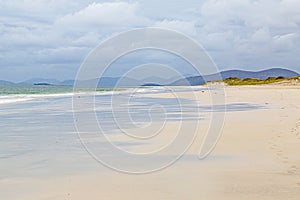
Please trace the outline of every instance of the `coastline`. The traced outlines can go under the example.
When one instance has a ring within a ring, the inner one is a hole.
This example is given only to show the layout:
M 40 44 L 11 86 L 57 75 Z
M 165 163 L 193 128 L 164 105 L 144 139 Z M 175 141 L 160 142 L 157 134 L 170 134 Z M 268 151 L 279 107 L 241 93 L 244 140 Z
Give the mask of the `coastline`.
M 145 199 L 188 199 L 197 200 L 202 198 L 212 200 L 266 199 L 271 200 L 282 199 L 297 200 L 300 195 L 300 160 L 299 156 L 300 146 L 300 108 L 299 103 L 300 95 L 298 91 L 300 87 L 288 86 L 262 85 L 258 86 L 225 86 L 226 104 L 231 105 L 238 104 L 260 105 L 262 109 L 228 110 L 222 136 L 213 152 L 207 159 L 201 160 L 197 158 L 202 141 L 201 136 L 196 139 L 185 156 L 173 165 L 163 170 L 153 173 L 142 175 L 134 175 L 124 174 L 110 170 L 94 160 L 81 148 L 82 153 L 86 155 L 86 162 L 93 166 L 93 170 L 85 166 L 75 174 L 69 174 L 36 178 L 32 177 L 24 177 L 4 178 L 0 180 L 2 198 L 30 200 L 35 199 L 99 199 L 136 199 L 141 197 Z M 171 136 L 178 124 L 172 121 L 162 132 L 161 142 Z M 147 143 L 139 146 L 127 146 L 130 151 L 146 151 L 153 148 L 156 144 Z M 198 90 L 197 94 L 204 104 L 209 103 L 209 92 L 199 92 L 203 86 L 192 87 Z M 142 93 L 138 95 L 159 98 L 171 98 L 169 93 Z M 111 137 L 117 141 L 127 141 L 121 136 L 116 134 Z M 209 125 L 204 119 L 200 130 L 206 130 Z M 72 158 L 62 156 L 61 159 L 67 160 Z M 188 97 L 187 92 L 180 93 Z M 76 166 L 76 160 L 71 164 Z M 12 193 L 11 188 L 17 191 Z M 35 173 L 33 168 L 31 173 Z M 54 170 L 54 174 L 59 172 Z

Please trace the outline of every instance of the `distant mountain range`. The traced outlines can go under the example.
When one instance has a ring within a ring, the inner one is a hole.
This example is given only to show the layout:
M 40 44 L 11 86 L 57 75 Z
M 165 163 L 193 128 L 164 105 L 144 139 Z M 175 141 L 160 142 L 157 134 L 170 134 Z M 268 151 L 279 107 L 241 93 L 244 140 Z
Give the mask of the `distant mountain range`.
M 50 79 L 36 78 L 32 78 L 34 79 L 30 79 L 22 82 L 16 83 L 19 84 L 27 84 L 31 85 L 39 83 L 46 83 L 54 85 L 59 85 L 61 82 L 55 79 Z
M 273 69 L 269 69 L 255 72 L 251 71 L 237 70 L 231 70 L 220 72 L 220 74 L 216 74 L 201 76 L 197 76 L 189 77 L 185 79 L 181 79 L 174 82 L 169 85 L 201 85 L 208 81 L 216 81 L 220 79 L 220 75 L 221 75 L 222 79 L 231 78 L 229 77 L 234 77 L 242 79 L 249 78 L 266 79 L 269 77 L 275 77 L 282 76 L 286 78 L 294 77 L 295 76 L 299 76 L 299 74 L 293 71 L 285 69 L 279 68 L 271 68 Z
M 224 71 L 219 74 L 214 74 L 202 76 L 191 76 L 183 78 L 181 77 L 174 77 L 166 79 L 161 78 L 157 77 L 149 77 L 145 79 L 140 80 L 126 77 L 122 78 L 118 77 L 105 77 L 98 79 L 94 79 L 90 80 L 80 81 L 80 85 L 84 86 L 88 86 L 98 83 L 98 86 L 104 87 L 119 86 L 151 86 L 166 85 L 173 86 L 196 85 L 201 85 L 208 81 L 213 81 L 220 80 L 220 74 L 223 80 L 224 78 L 235 77 L 242 79 L 249 78 L 265 79 L 269 77 L 275 77 L 282 76 L 288 78 L 295 76 L 300 76 L 299 74 L 293 71 L 285 69 L 279 68 L 273 68 L 271 69 L 255 72 L 251 71 L 237 70 L 232 70 Z M 55 79 L 48 79 L 36 78 L 34 79 L 30 79 L 19 83 L 15 83 L 8 81 L 0 80 L 0 84 L 20 84 L 39 85 L 40 83 L 54 85 L 73 85 L 75 81 L 71 80 L 59 81 Z
M 0 81 L 1 86 L 2 85 L 15 84 L 15 83 L 9 81 L 1 80 Z

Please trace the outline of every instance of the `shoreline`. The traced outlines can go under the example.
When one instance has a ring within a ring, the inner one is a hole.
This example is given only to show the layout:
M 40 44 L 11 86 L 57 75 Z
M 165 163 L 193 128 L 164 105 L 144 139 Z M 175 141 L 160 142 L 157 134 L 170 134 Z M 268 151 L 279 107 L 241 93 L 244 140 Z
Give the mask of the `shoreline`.
M 73 139 L 65 141 L 55 139 L 64 136 L 63 133 L 68 129 L 58 132 L 68 124 L 56 125 L 49 135 L 54 134 L 52 146 L 58 149 L 62 148 L 60 155 L 47 155 L 46 146 L 42 142 L 47 140 L 47 135 L 43 135 L 40 146 L 44 150 L 40 154 L 42 161 L 35 157 L 29 157 L 30 163 L 23 159 L 15 161 L 4 160 L 3 165 L 11 162 L 17 166 L 14 162 L 19 162 L 26 167 L 27 177 L 23 175 L 0 179 L 1 198 L 14 200 L 51 199 L 106 199 L 112 200 L 125 199 L 136 199 L 142 196 L 144 200 L 161 199 L 170 199 L 179 200 L 184 199 L 197 200 L 201 199 L 216 200 L 251 200 L 255 199 L 278 200 L 283 199 L 298 200 L 300 193 L 300 108 L 299 103 L 300 95 L 298 91 L 300 87 L 272 86 L 228 86 L 224 87 L 226 98 L 226 104 L 247 104 L 263 106 L 263 109 L 227 110 L 226 119 L 221 137 L 216 147 L 207 159 L 201 160 L 197 158 L 203 139 L 201 133 L 195 140 L 185 155 L 170 167 L 154 173 L 139 175 L 132 175 L 120 173 L 105 167 L 91 157 L 76 140 L 77 136 L 72 134 Z M 156 142 L 144 142 L 138 146 L 129 144 L 123 147 L 133 152 L 146 152 L 166 142 L 169 138 L 174 136 L 179 125 L 178 121 L 172 121 L 163 128 L 160 136 Z M 37 121 L 28 127 L 24 126 L 18 127 L 23 131 L 14 133 L 13 128 L 9 134 L 25 135 L 31 133 L 31 126 L 43 129 L 36 133 L 40 134 L 54 126 L 45 126 Z M 49 111 L 44 111 L 46 122 L 58 123 L 59 119 L 66 120 L 65 112 L 67 108 L 54 107 L 58 115 L 53 118 L 47 118 L 52 106 Z M 199 107 L 209 103 L 209 92 L 202 92 L 197 89 L 206 88 L 201 86 L 194 87 L 200 100 Z M 142 90 L 139 96 L 165 99 L 172 96 L 168 92 L 148 93 Z M 111 135 L 112 141 L 127 143 L 128 139 L 123 137 L 121 132 L 117 132 Z M 199 132 L 206 131 L 209 127 L 208 120 L 202 120 Z M 182 97 L 189 97 L 189 91 L 185 86 L 186 90 L 179 91 Z M 70 151 L 70 142 L 76 142 L 76 152 Z M 68 169 L 68 173 L 60 175 L 62 169 Z M 127 129 L 139 133 L 140 129 Z M 32 163 L 43 163 L 34 166 Z M 41 105 L 38 109 L 45 109 Z M 38 176 L 41 172 L 44 176 Z M 50 176 L 49 172 L 55 175 Z M 40 119 L 40 115 L 35 116 Z

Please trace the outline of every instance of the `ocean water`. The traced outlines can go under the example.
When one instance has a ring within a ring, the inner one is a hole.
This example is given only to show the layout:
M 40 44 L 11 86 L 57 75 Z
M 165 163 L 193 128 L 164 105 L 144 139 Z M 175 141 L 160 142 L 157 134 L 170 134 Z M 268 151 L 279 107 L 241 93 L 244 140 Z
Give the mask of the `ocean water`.
M 0 95 L 19 94 L 49 94 L 66 93 L 74 91 L 72 86 L 56 86 L 34 85 L 0 85 Z
M 1 85 L 0 83 L 0 96 L 6 95 L 19 94 L 58 94 L 69 93 L 73 92 L 73 86 L 68 86 L 48 85 L 21 85 L 17 84 L 7 85 Z M 114 89 L 112 88 L 107 87 L 103 88 L 100 88 L 100 87 L 95 90 L 100 91 L 110 91 Z M 83 87 L 79 90 L 85 92 L 89 91 L 93 91 L 93 89 L 87 87 Z
M 44 97 L 59 96 L 71 96 L 73 92 L 73 86 L 67 86 L 45 85 L 23 85 L 19 84 L 7 85 L 1 85 L 0 83 L 0 105 L 10 103 L 14 103 L 27 101 L 35 99 L 44 96 Z M 111 88 L 105 87 L 107 88 L 97 88 L 96 91 L 99 92 L 105 92 L 114 90 L 118 90 L 116 89 Z M 83 88 L 77 89 L 77 91 L 84 92 L 90 92 L 94 91 L 94 89 L 86 87 L 81 87 Z

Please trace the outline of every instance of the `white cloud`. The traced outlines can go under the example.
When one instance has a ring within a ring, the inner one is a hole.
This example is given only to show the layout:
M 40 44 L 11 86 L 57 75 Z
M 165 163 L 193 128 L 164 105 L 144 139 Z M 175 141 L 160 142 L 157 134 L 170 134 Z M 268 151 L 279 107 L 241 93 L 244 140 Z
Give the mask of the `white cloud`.
M 47 63 L 57 64 L 62 63 L 70 63 L 74 64 L 74 62 L 78 62 L 83 61 L 84 57 L 89 51 L 91 49 L 84 47 L 62 47 L 60 48 L 50 49 L 46 49 L 38 51 L 35 55 L 37 57 L 38 61 L 39 62 L 44 64 Z
M 162 20 L 164 21 L 159 21 L 155 22 L 153 26 L 156 27 L 169 29 L 173 30 L 186 34 L 190 36 L 195 36 L 196 34 L 196 32 L 195 21 L 188 21 L 170 20 Z
M 32 0 L 19 1 L 15 0 L 0 1 L 0 74 L 5 78 L 8 67 L 20 68 L 20 73 L 24 74 L 22 67 L 32 66 L 32 70 L 28 70 L 28 77 L 34 71 L 44 70 L 40 65 L 58 65 L 60 61 L 63 66 L 68 66 L 68 61 L 72 67 L 69 74 L 74 74 L 82 58 L 102 40 L 123 31 L 141 27 L 156 27 L 172 29 L 188 35 L 202 43 L 220 67 L 246 66 L 250 69 L 255 69 L 281 65 L 286 67 L 299 66 L 300 60 L 299 54 L 300 50 L 300 0 L 209 0 L 201 1 L 195 0 L 162 2 L 158 0 L 153 1 L 141 0 L 125 2 L 120 1 L 92 0 L 75 1 L 67 0 L 42 0 L 38 1 Z
M 238 0 L 206 0 L 201 10 L 202 16 L 211 21 L 222 27 L 226 26 L 240 22 L 240 25 L 246 25 L 250 27 L 261 27 L 265 26 L 274 28 L 293 27 L 299 22 L 299 12 L 295 9 L 300 7 L 300 1 L 290 0 L 275 1 L 273 0 L 246 0 L 242 1 Z
M 63 16 L 56 21 L 54 26 L 56 26 L 60 29 L 71 31 L 79 31 L 79 32 L 91 30 L 96 30 L 104 32 L 110 31 L 123 28 L 144 26 L 149 25 L 150 20 L 136 15 L 135 13 L 139 5 L 135 3 L 134 4 L 122 2 L 115 2 L 113 3 L 93 3 L 82 9 L 77 12 Z
M 22 0 L 23 1 L 17 0 L 2 0 L 0 3 L 0 9 L 1 13 L 7 17 L 10 17 L 15 19 L 18 18 L 27 21 L 35 19 L 43 20 L 56 18 L 61 15 L 66 14 L 70 12 L 75 9 L 80 9 L 83 5 L 88 4 L 88 1 L 81 1 L 81 4 L 77 1 L 63 0 Z
M 268 28 L 261 28 L 257 29 L 251 36 L 251 40 L 250 41 L 254 43 L 262 44 L 263 43 L 267 43 L 271 41 L 272 39 L 271 34 L 270 36 L 270 32 Z
M 199 39 L 205 47 L 211 51 L 211 50 L 216 51 L 222 51 L 226 50 L 231 49 L 234 35 L 233 35 L 232 31 L 228 31 L 224 32 L 208 33 L 202 33 L 200 37 L 199 35 Z
M 217 50 L 222 52 L 213 53 L 219 65 L 224 66 L 224 62 L 228 65 L 240 67 L 244 65 L 249 69 L 253 68 L 278 66 L 279 64 L 287 67 L 292 66 L 298 66 L 299 60 L 298 56 L 295 56 L 299 53 L 300 33 L 300 13 L 298 9 L 300 6 L 300 1 L 294 0 L 283 0 L 279 1 L 269 0 L 247 0 L 243 1 L 237 0 L 207 0 L 198 11 L 201 20 L 198 21 L 199 27 L 198 32 L 200 33 L 199 39 L 209 51 L 213 50 Z M 278 56 L 278 52 L 287 54 L 284 56 Z M 228 51 L 231 54 L 228 57 Z
M 273 39 L 273 47 L 275 51 L 289 51 L 295 49 L 295 40 L 297 39 L 297 35 L 294 33 L 288 33 L 290 34 L 278 35 L 274 36 Z
M 101 38 L 100 34 L 99 34 L 95 32 L 89 32 L 76 39 L 72 41 L 72 44 L 76 46 L 84 46 L 89 47 L 98 45 L 101 40 L 100 38 Z

